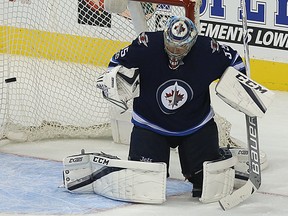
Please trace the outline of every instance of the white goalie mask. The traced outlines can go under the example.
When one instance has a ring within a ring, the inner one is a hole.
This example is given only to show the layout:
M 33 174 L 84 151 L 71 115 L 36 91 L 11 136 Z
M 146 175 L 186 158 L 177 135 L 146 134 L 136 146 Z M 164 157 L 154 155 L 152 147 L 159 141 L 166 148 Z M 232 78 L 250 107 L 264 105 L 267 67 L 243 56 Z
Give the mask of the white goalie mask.
M 173 16 L 167 23 L 164 30 L 164 46 L 169 58 L 169 65 L 171 69 L 175 69 L 179 66 L 182 61 L 182 60 L 189 52 L 196 41 L 198 36 L 198 32 L 193 22 L 189 19 L 185 17 L 183 17 Z

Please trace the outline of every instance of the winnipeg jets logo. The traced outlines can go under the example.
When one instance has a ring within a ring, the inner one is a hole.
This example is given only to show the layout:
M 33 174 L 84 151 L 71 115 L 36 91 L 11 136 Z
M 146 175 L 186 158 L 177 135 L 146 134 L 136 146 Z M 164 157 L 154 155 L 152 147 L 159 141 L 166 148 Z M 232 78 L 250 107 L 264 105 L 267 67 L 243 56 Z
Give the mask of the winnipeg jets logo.
M 156 93 L 157 101 L 160 108 L 164 113 L 168 114 L 172 114 L 174 113 L 188 101 L 191 101 L 193 97 L 193 91 L 189 84 L 181 80 L 173 79 L 162 84 L 158 89 Z
M 173 110 L 174 106 L 178 106 L 179 102 L 181 102 L 183 100 L 184 96 L 184 94 L 181 94 L 179 90 L 178 91 L 178 86 L 177 81 L 174 86 L 174 90 L 169 91 L 171 92 L 165 93 L 166 94 L 165 98 L 167 99 L 168 103 L 168 105 L 172 107 Z
M 186 36 L 188 31 L 188 29 L 185 23 L 181 21 L 182 22 L 178 21 L 180 22 L 176 22 L 172 28 L 171 32 L 173 36 L 174 35 L 175 37 L 179 37 L 181 38 Z

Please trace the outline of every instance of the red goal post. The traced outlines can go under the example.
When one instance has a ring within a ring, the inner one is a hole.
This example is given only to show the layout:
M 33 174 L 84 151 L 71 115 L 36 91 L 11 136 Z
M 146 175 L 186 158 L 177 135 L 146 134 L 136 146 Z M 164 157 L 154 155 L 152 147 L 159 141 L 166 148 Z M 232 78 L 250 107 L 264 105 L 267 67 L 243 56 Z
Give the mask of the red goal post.
M 183 7 L 185 11 L 185 16 L 189 18 L 195 23 L 197 23 L 199 20 L 199 9 L 202 3 L 202 0 L 144 0 L 141 2 L 147 2 L 161 4 L 166 4 Z M 142 0 L 131 0 L 140 2 Z

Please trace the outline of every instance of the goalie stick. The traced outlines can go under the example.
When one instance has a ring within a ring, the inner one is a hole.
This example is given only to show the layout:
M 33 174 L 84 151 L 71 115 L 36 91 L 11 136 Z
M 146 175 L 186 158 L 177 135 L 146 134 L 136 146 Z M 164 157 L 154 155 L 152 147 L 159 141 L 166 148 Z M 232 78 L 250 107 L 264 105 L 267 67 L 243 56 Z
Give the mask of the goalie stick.
M 221 199 L 219 203 L 223 210 L 231 209 L 240 203 L 247 199 L 258 190 L 261 184 L 260 154 L 259 146 L 257 117 L 253 117 L 245 115 L 246 120 L 247 136 L 248 145 L 249 163 L 249 177 L 247 181 L 244 186 L 235 191 L 231 194 Z M 243 38 L 244 52 L 246 71 L 248 78 L 250 75 L 250 61 L 248 41 L 247 13 L 245 0 L 241 0 L 242 19 L 243 31 Z

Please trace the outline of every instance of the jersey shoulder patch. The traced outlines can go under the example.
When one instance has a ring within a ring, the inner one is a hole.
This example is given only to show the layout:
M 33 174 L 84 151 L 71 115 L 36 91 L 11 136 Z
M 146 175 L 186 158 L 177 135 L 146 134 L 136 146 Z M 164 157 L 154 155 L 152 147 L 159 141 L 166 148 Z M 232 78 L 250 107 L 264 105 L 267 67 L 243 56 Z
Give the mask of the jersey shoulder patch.
M 148 47 L 148 41 L 149 43 L 148 35 L 144 32 L 142 32 L 138 37 L 138 41 L 137 41 L 139 45 L 143 45 L 142 44 L 147 47 Z
M 214 39 L 211 39 L 210 45 L 212 50 L 212 53 L 216 52 L 220 52 L 220 47 L 219 49 L 220 46 L 218 42 Z

